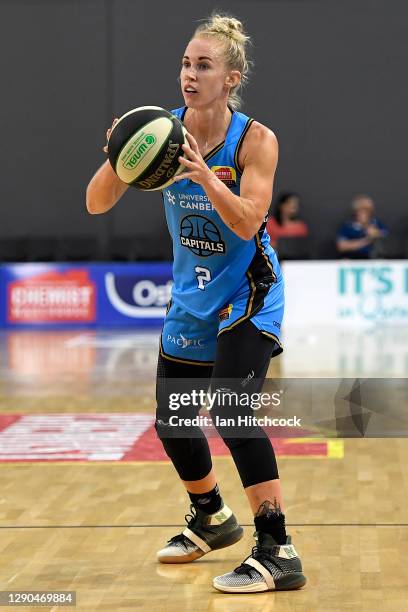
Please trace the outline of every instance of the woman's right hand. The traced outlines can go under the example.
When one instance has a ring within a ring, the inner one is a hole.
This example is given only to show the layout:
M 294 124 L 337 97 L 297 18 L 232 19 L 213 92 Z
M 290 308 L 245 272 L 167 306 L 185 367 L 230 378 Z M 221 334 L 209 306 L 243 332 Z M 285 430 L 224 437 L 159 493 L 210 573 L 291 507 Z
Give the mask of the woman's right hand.
M 118 118 L 114 118 L 111 128 L 108 129 L 106 133 L 106 144 L 103 148 L 104 153 L 108 153 L 108 144 L 111 133 L 113 129 L 118 122 L 119 120 Z

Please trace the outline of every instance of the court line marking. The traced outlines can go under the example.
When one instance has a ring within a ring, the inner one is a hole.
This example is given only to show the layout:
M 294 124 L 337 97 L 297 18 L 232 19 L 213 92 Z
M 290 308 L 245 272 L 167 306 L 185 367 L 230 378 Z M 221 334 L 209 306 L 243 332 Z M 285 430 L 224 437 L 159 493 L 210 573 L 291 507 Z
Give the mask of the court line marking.
M 0 530 L 4 530 L 8 529 L 12 530 L 25 529 L 81 529 L 85 528 L 89 529 L 100 528 L 113 528 L 117 529 L 130 528 L 181 528 L 185 525 L 177 524 L 130 524 L 128 525 L 43 525 L 33 526 L 35 525 L 13 526 L 0 526 Z M 408 523 L 400 523 L 396 524 L 388 523 L 361 523 L 346 523 L 324 524 L 315 523 L 311 524 L 295 523 L 287 523 L 286 527 L 371 527 L 391 527 L 395 528 L 400 527 L 408 527 Z M 249 527 L 253 528 L 253 524 L 239 523 L 243 527 Z
M 40 459 L 35 461 L 25 461 L 27 460 L 12 461 L 0 460 L 0 468 L 6 466 L 29 465 L 31 466 L 38 465 L 43 467 L 51 465 L 92 466 L 108 466 L 151 465 L 171 465 L 171 460 L 130 460 L 115 460 L 95 461 L 91 460 L 87 461 L 71 461 L 49 460 L 44 460 Z M 326 459 L 341 459 L 344 457 L 332 456 L 330 454 L 324 455 L 293 455 L 279 454 L 278 459 L 294 459 L 311 460 L 315 459 L 319 460 Z M 222 460 L 231 459 L 231 455 L 213 455 L 211 459 Z

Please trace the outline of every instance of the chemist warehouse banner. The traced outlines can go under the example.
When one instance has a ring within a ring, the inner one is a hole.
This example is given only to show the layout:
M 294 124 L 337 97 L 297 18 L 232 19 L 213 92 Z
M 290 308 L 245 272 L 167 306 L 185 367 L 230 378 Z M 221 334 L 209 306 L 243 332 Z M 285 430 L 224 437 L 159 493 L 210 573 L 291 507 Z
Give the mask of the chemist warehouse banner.
M 0 327 L 131 326 L 160 325 L 171 293 L 172 279 L 170 263 L 135 263 L 131 264 L 17 264 L 0 266 Z M 285 326 L 302 326 L 328 325 L 361 327 L 366 324 L 406 324 L 408 320 L 408 261 L 331 261 L 327 262 L 287 262 L 283 264 L 286 289 L 286 303 Z
M 17 264 L 0 266 L 0 326 L 14 327 L 29 326 L 63 327 L 68 326 L 127 326 L 156 325 L 161 323 L 165 314 L 166 305 L 170 298 L 172 282 L 171 263 L 119 264 L 39 264 Z
M 285 325 L 302 326 L 330 325 L 359 327 L 372 324 L 385 324 L 400 325 L 408 323 L 408 261 L 347 261 L 316 262 L 287 262 L 283 265 L 286 290 L 286 304 Z

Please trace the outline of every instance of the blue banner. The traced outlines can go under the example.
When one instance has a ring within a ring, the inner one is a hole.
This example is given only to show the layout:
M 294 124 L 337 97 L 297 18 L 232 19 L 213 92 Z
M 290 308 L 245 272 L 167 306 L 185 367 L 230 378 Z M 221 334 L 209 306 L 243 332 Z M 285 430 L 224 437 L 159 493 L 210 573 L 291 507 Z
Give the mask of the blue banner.
M 46 327 L 87 326 L 94 327 L 159 325 L 164 318 L 166 307 L 171 295 L 172 279 L 171 263 L 87 264 L 62 264 L 29 263 L 21 264 L 0 265 L 0 327 Z

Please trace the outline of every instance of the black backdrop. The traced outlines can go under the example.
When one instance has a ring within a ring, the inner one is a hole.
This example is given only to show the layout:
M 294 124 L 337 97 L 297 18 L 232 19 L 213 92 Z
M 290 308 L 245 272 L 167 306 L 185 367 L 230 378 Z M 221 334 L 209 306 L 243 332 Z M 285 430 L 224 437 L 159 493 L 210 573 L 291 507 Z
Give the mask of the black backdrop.
M 212 2 L 133 0 L 0 0 L 1 127 L 1 211 L 0 236 L 94 235 L 103 246 L 110 236 L 130 235 L 162 238 L 166 233 L 160 195 L 131 191 L 108 215 L 90 216 L 85 211 L 86 184 L 103 159 L 104 133 L 114 117 L 135 106 L 151 104 L 172 108 L 182 103 L 177 80 L 181 55 L 198 19 L 206 16 L 215 8 L 229 11 L 244 20 L 253 40 L 254 71 L 244 95 L 244 111 L 274 129 L 280 141 L 280 159 L 275 189 L 293 189 L 302 193 L 303 215 L 320 238 L 333 236 L 337 226 L 348 213 L 351 196 L 359 192 L 369 192 L 377 203 L 379 215 L 396 233 L 408 230 L 408 216 L 406 204 L 408 84 L 406 74 L 408 51 L 408 4 L 403 0 L 244 0 Z

